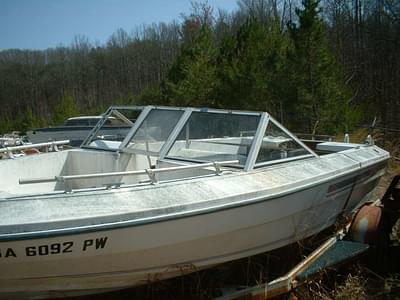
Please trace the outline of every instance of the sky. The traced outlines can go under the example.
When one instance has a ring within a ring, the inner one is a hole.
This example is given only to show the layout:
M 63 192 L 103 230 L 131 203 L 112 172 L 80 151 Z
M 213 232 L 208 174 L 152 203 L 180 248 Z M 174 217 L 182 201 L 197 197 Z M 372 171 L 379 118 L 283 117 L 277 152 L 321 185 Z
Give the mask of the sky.
M 191 0 L 0 0 L 0 49 L 18 48 L 23 49 L 45 49 L 61 45 L 68 46 L 72 43 L 75 36 L 80 35 L 87 36 L 91 42 L 105 43 L 112 33 L 121 28 L 128 32 L 141 25 L 163 22 L 169 22 L 175 19 L 181 21 L 181 13 L 190 13 Z M 217 9 L 221 8 L 230 12 L 237 8 L 237 0 L 208 0 L 209 5 Z

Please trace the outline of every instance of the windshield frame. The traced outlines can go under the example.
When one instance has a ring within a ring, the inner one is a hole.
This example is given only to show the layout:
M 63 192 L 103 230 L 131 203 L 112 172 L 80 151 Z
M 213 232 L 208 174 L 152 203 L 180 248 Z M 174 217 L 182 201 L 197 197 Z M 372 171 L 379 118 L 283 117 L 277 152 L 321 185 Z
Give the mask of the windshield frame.
M 194 112 L 203 113 L 210 113 L 231 115 L 254 116 L 260 117 L 256 126 L 256 130 L 250 144 L 248 153 L 244 163 L 231 166 L 241 168 L 245 171 L 249 171 L 253 169 L 284 162 L 312 157 L 319 157 L 316 153 L 299 140 L 296 136 L 274 119 L 266 112 L 257 112 L 206 108 L 155 106 L 112 106 L 102 115 L 103 117 L 93 129 L 89 135 L 81 145 L 82 148 L 96 149 L 124 153 L 122 152 L 158 157 L 158 160 L 178 161 L 192 163 L 203 163 L 210 160 L 202 160 L 194 158 L 168 156 L 169 152 L 177 140 L 179 135 Z M 177 122 L 163 143 L 159 151 L 157 152 L 128 148 L 129 144 L 148 117 L 153 110 L 183 111 Z M 270 121 L 274 124 L 303 148 L 308 153 L 297 157 L 279 159 L 271 161 L 261 162 L 257 163 L 257 159 L 263 140 L 265 131 Z M 118 147 L 108 149 L 89 145 L 92 142 L 95 135 L 107 118 L 114 114 L 118 116 L 123 115 L 119 110 L 142 110 L 135 123 L 131 123 L 132 127 L 127 134 Z
M 143 110 L 139 117 L 132 128 L 128 133 L 125 138 L 120 145 L 118 150 L 121 152 L 135 153 L 142 154 L 150 156 L 154 156 L 161 157 L 161 153 L 162 153 L 165 146 L 169 141 L 173 140 L 173 132 L 178 128 L 181 121 L 187 110 L 186 108 L 173 107 L 161 106 L 146 106 Z M 177 122 L 163 143 L 159 151 L 155 152 L 155 151 L 135 149 L 132 149 L 128 147 L 133 138 L 134 138 L 144 123 L 150 115 L 152 111 L 156 110 L 173 111 L 183 111 Z
M 106 123 L 109 117 L 114 117 L 126 123 L 126 127 L 131 126 L 127 134 L 130 132 L 136 123 L 134 123 L 125 116 L 119 110 L 139 111 L 143 111 L 144 107 L 142 106 L 110 106 L 106 112 L 102 114 L 99 120 L 89 133 L 81 144 L 79 148 L 98 150 L 102 150 L 115 152 L 119 150 L 116 148 L 108 148 L 97 146 L 90 145 L 91 143 L 97 140 L 97 135 L 102 128 L 108 126 Z M 143 114 L 141 112 L 139 116 Z M 121 127 L 123 126 L 118 126 Z
M 184 128 L 187 122 L 191 116 L 193 112 L 205 113 L 218 114 L 246 116 L 252 116 L 259 117 L 260 119 L 255 129 L 256 129 L 254 136 L 251 141 L 249 153 L 244 164 L 235 164 L 231 166 L 243 168 L 246 169 L 246 166 L 254 159 L 249 160 L 250 156 L 255 154 L 253 152 L 259 153 L 255 150 L 256 146 L 254 142 L 259 134 L 260 130 L 260 121 L 263 115 L 268 114 L 264 112 L 241 111 L 235 110 L 214 109 L 210 108 L 188 108 L 187 113 L 184 118 L 182 118 L 178 125 L 175 129 L 173 133 L 172 137 L 168 144 L 166 144 L 160 156 L 160 160 L 183 161 L 197 163 L 203 163 L 207 160 L 202 160 L 194 158 L 189 158 L 170 156 L 168 154 L 177 139 L 179 134 Z

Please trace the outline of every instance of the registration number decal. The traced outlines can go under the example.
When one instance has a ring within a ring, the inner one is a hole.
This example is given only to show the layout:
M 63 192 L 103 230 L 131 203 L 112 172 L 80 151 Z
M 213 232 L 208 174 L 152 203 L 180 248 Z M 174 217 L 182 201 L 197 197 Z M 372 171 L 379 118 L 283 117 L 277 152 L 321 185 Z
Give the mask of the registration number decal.
M 18 251 L 17 249 L 9 247 L 7 248 L 0 248 L 0 258 L 16 258 L 22 256 L 28 257 L 37 256 L 60 255 L 75 252 L 97 251 L 106 248 L 108 237 L 98 237 L 91 239 L 86 239 L 81 242 L 66 241 L 62 242 L 46 244 L 36 245 L 29 245 L 23 248 L 23 251 Z

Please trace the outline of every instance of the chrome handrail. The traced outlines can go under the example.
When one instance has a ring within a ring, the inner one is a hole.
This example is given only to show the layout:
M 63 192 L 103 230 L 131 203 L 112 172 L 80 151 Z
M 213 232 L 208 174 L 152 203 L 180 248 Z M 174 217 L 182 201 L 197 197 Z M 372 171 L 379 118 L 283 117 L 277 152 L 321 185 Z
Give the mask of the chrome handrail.
M 39 148 L 48 146 L 52 146 L 65 145 L 70 143 L 70 141 L 68 140 L 62 140 L 60 141 L 55 141 L 42 143 L 30 144 L 15 146 L 0 148 L 0 152 L 9 152 L 27 149 L 34 148 Z
M 152 184 L 158 182 L 154 175 L 158 173 L 173 171 L 177 171 L 194 169 L 198 169 L 206 167 L 215 167 L 215 174 L 218 175 L 221 173 L 220 167 L 226 165 L 236 164 L 240 162 L 237 160 L 232 160 L 230 161 L 220 161 L 190 165 L 153 169 L 148 169 L 133 171 L 125 171 L 102 173 L 81 174 L 77 175 L 67 175 L 41 178 L 23 179 L 19 179 L 19 184 L 32 184 L 36 183 L 57 182 L 64 182 L 69 180 L 84 179 L 98 178 L 120 176 L 145 175 L 147 174 Z

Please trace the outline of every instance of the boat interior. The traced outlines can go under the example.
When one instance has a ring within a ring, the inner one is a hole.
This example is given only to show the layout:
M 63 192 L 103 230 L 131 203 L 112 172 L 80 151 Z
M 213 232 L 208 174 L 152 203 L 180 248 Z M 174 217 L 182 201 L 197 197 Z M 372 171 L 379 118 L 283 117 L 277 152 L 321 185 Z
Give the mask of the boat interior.
M 84 189 L 106 189 L 200 176 L 213 176 L 227 169 L 231 172 L 249 171 L 258 168 L 299 159 L 308 159 L 319 155 L 265 112 L 247 112 L 207 109 L 162 107 L 149 106 L 140 108 L 134 107 L 110 107 L 83 143 L 80 148 L 57 152 L 29 156 L 0 161 L 0 170 L 8 174 L 0 183 L 0 197 L 13 197 L 23 195 L 68 192 Z M 141 113 L 123 140 L 119 141 L 109 141 L 97 135 L 102 126 L 107 123 L 107 119 L 118 117 L 123 121 L 129 119 L 122 112 L 141 109 Z M 325 154 L 345 150 L 360 145 L 356 144 L 324 142 L 315 147 Z

